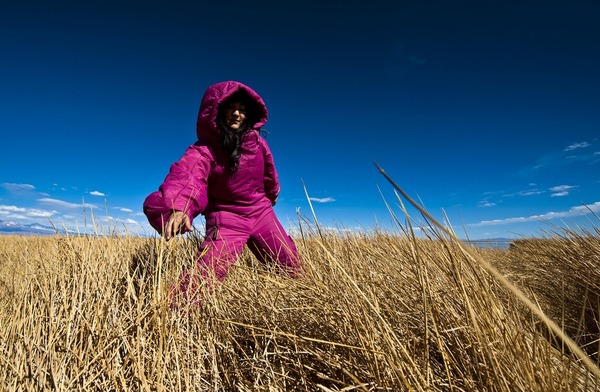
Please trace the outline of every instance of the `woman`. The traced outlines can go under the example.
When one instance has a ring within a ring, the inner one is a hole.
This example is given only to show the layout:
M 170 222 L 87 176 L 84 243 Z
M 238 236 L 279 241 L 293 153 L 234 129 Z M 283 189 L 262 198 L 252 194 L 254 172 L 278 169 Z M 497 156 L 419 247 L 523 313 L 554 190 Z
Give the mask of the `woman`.
M 276 216 L 272 207 L 276 202 L 280 189 L 272 155 L 266 141 L 260 135 L 260 129 L 267 122 L 268 113 L 264 101 L 253 89 L 239 82 L 229 81 L 212 85 L 205 92 L 200 108 L 197 123 L 197 142 L 190 146 L 179 161 L 173 164 L 159 190 L 149 195 L 144 202 L 144 211 L 151 225 L 168 240 L 177 234 L 191 231 L 193 219 L 201 213 L 206 217 L 206 235 L 201 247 L 196 265 L 182 275 L 178 286 L 180 293 L 191 299 L 196 297 L 196 293 L 202 283 L 215 278 L 220 282 L 224 279 L 230 267 L 237 259 L 246 244 L 256 257 L 263 263 L 275 262 L 287 273 L 292 276 L 299 274 L 301 269 L 299 258 L 293 241 L 286 233 Z

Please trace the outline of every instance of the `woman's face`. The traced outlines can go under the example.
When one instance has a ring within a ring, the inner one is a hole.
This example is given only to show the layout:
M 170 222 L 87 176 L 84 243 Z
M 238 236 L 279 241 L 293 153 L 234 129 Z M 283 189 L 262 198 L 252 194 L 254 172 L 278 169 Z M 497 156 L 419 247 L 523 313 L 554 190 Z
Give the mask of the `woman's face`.
M 246 119 L 246 108 L 244 104 L 237 101 L 235 101 L 228 104 L 224 112 L 224 116 L 225 124 L 228 129 L 236 131 L 240 129 L 244 123 Z

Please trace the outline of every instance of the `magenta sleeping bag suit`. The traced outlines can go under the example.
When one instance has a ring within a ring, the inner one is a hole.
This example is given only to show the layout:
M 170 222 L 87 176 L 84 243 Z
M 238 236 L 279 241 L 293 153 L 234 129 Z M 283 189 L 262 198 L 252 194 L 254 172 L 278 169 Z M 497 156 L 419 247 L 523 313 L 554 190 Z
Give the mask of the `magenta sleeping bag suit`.
M 226 81 L 209 86 L 203 97 L 197 120 L 197 142 L 189 146 L 180 160 L 171 165 L 169 173 L 157 191 L 150 194 L 145 200 L 143 209 L 151 225 L 160 233 L 172 212 L 177 210 L 185 212 L 191 221 L 201 213 L 206 219 L 206 235 L 199 254 L 204 253 L 193 268 L 182 275 L 178 288 L 184 294 L 201 283 L 189 277 L 200 276 L 204 281 L 213 276 L 220 281 L 224 279 L 230 266 L 235 263 L 245 244 L 262 263 L 275 262 L 289 275 L 294 276 L 300 273 L 300 261 L 294 244 L 277 218 L 272 207 L 281 191 L 272 154 L 265 140 L 260 134 L 260 128 L 266 123 L 268 115 L 266 105 L 260 96 L 248 86 L 234 81 Z M 234 94 L 244 91 L 255 105 L 256 114 L 241 138 L 239 162 L 237 170 L 233 173 L 229 167 L 229 158 L 221 146 L 217 115 L 221 104 Z

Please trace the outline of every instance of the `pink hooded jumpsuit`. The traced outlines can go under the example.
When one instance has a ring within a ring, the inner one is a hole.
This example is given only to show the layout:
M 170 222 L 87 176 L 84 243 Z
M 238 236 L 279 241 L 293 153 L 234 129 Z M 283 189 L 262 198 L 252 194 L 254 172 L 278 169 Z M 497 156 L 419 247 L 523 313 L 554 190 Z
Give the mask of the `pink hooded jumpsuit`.
M 236 262 L 246 244 L 259 261 L 266 263 L 275 262 L 287 273 L 292 276 L 299 274 L 301 269 L 300 262 L 294 242 L 287 234 L 276 216 L 272 207 L 280 191 L 280 186 L 272 155 L 266 142 L 258 132 L 267 121 L 268 113 L 264 101 L 254 90 L 238 82 L 228 81 L 210 86 L 204 94 L 200 108 L 197 123 L 197 133 L 198 141 L 189 147 L 180 160 L 172 165 L 168 174 L 158 191 L 151 193 L 145 200 L 143 209 L 151 225 L 161 234 L 172 211 L 178 210 L 186 213 L 191 220 L 202 213 L 206 219 L 206 234 L 195 266 L 182 274 L 178 286 L 180 293 L 188 297 L 200 287 L 200 279 L 206 281 L 214 276 L 219 282 L 224 279 L 231 265 Z M 229 158 L 221 148 L 219 140 L 219 131 L 216 122 L 219 105 L 242 89 L 256 104 L 258 111 L 257 122 L 242 136 L 241 153 L 237 171 L 233 172 L 229 169 Z

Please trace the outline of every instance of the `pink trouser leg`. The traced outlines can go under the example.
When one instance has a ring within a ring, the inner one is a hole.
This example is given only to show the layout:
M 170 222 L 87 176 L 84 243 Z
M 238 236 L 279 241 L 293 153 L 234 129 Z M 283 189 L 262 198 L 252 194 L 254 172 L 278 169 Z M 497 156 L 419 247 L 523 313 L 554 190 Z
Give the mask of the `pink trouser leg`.
M 274 212 L 272 208 L 262 213 L 253 223 L 252 233 L 248 242 L 249 247 L 258 260 L 264 263 L 276 263 L 284 272 L 293 277 L 303 274 L 300 260 L 293 240 L 288 236 Z
M 249 227 L 245 219 L 230 213 L 218 212 L 207 217 L 206 224 L 206 236 L 201 246 L 195 265 L 183 273 L 180 277 L 177 286 L 172 288 L 171 299 L 175 296 L 181 296 L 196 304 L 202 299 L 202 286 L 206 286 L 208 292 L 216 283 L 224 280 L 231 266 L 235 263 L 242 252 L 249 236 Z
M 282 271 L 293 277 L 300 276 L 303 272 L 300 259 L 293 241 L 287 234 L 275 214 L 271 207 L 256 217 L 244 218 L 229 212 L 218 212 L 209 214 L 206 219 L 206 236 L 199 253 L 199 257 L 194 267 L 182 273 L 177 285 L 173 285 L 170 297 L 172 301 L 181 296 L 197 306 L 202 299 L 203 285 L 209 292 L 216 283 L 224 280 L 230 268 L 237 260 L 246 244 L 261 263 L 276 263 Z

